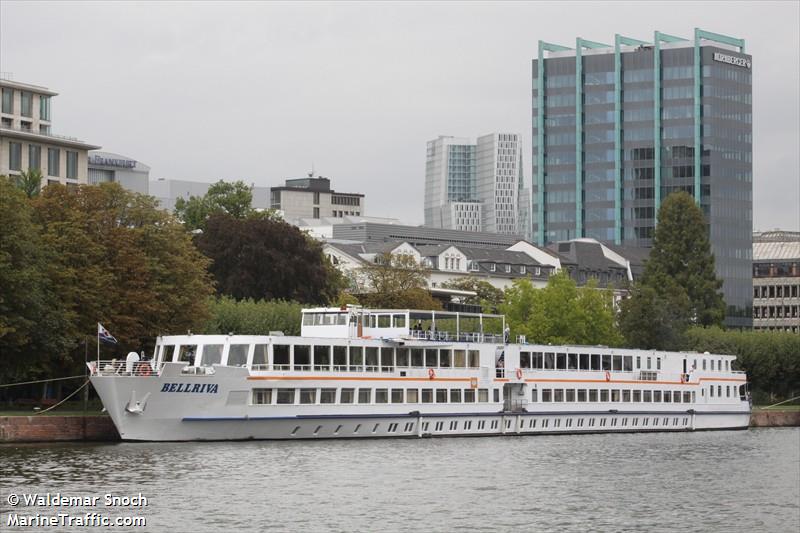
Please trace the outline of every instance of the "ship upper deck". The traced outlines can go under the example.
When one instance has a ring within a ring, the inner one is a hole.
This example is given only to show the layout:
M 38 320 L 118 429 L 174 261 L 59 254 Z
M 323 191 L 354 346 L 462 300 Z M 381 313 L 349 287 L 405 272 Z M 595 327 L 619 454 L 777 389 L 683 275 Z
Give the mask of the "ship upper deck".
M 359 306 L 347 306 L 340 308 L 321 308 L 303 309 L 302 314 L 301 337 L 318 338 L 370 338 L 385 339 L 410 337 L 429 340 L 496 343 L 508 340 L 504 315 L 480 313 L 469 313 L 440 311 L 384 309 L 366 309 Z

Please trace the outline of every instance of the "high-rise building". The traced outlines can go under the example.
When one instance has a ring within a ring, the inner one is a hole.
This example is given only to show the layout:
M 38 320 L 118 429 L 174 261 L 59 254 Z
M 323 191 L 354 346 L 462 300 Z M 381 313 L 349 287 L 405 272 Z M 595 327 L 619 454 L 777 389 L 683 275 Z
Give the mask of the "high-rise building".
M 493 133 L 479 137 L 476 141 L 470 139 L 442 136 L 427 143 L 425 198 L 425 225 L 438 228 L 507 234 L 520 234 L 519 219 L 520 215 L 519 200 L 522 178 L 522 164 L 519 134 Z
M 752 326 L 751 251 L 752 217 L 752 153 L 751 56 L 744 53 L 744 40 L 696 29 L 692 40 L 656 32 L 651 42 L 616 35 L 612 45 L 577 38 L 574 48 L 539 41 L 538 58 L 533 60 L 533 124 L 532 233 L 539 244 L 589 237 L 619 245 L 651 247 L 658 208 L 669 193 L 681 190 L 692 194 L 705 214 L 718 277 L 723 280 L 723 294 L 728 307 L 726 321 L 729 326 Z
M 51 183 L 59 183 L 70 185 L 86 184 L 88 172 L 87 158 L 88 151 L 101 148 L 76 139 L 52 133 L 51 100 L 57 93 L 40 86 L 14 81 L 6 77 L 0 77 L 0 90 L 2 94 L 2 105 L 0 109 L 0 175 L 17 175 L 25 171 L 39 170 L 42 176 L 41 187 Z

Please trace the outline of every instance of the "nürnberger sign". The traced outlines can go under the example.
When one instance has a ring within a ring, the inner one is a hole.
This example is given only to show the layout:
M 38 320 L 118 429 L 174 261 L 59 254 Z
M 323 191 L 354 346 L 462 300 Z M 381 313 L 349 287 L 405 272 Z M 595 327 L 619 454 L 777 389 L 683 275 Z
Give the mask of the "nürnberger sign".
M 751 60 L 717 52 L 713 53 L 713 60 L 743 67 L 750 69 L 751 67 Z
M 89 164 L 104 166 L 111 166 L 125 168 L 134 168 L 136 165 L 136 161 L 132 160 L 126 159 L 109 158 L 95 155 L 91 155 L 89 158 Z

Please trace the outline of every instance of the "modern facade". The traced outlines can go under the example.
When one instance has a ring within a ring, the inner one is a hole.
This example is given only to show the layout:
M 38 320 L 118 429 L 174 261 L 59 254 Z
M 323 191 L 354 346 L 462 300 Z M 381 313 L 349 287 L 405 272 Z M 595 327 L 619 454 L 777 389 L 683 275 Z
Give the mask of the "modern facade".
M 284 186 L 270 188 L 270 207 L 281 212 L 284 218 L 289 221 L 293 221 L 303 218 L 319 219 L 325 217 L 363 216 L 365 208 L 365 195 L 360 193 L 343 193 L 332 190 L 330 186 L 330 179 L 310 173 L 308 177 L 292 179 L 287 179 Z
M 724 281 L 723 292 L 727 307 L 727 325 L 748 328 L 752 322 L 751 255 L 752 210 L 752 113 L 751 56 L 745 54 L 744 40 L 696 29 L 691 40 L 656 32 L 651 42 L 616 35 L 611 45 L 577 38 L 573 48 L 539 41 L 538 59 L 533 60 L 532 234 L 539 245 L 585 237 L 624 246 L 651 247 L 658 208 L 670 193 L 681 190 L 692 194 L 706 216 L 717 275 Z
M 771 231 L 753 234 L 753 327 L 757 330 L 782 330 L 800 333 L 800 232 L 786 231 Z
M 91 151 L 88 156 L 88 184 L 96 184 L 107 182 L 114 182 L 131 191 L 145 195 L 149 194 L 149 175 L 150 167 L 134 159 L 121 155 L 109 152 Z
M 465 138 L 442 136 L 427 143 L 425 194 L 425 225 L 429 227 L 516 235 L 520 232 L 520 208 L 519 197 L 523 187 L 520 135 L 507 133 L 492 133 L 480 137 L 475 141 Z
M 54 134 L 52 130 L 51 98 L 59 94 L 44 87 L 18 82 L 5 78 L 0 78 L 0 90 L 2 94 L 2 105 L 0 109 L 0 175 L 18 175 L 23 171 L 39 170 L 42 175 L 41 187 L 51 183 L 70 185 L 86 184 L 88 177 L 88 151 L 101 148 L 73 138 Z
M 182 180 L 159 178 L 149 181 L 149 194 L 155 197 L 159 202 L 160 206 L 169 211 L 173 211 L 178 197 L 188 201 L 192 196 L 201 197 L 205 195 L 214 183 L 186 180 Z M 251 189 L 253 198 L 252 203 L 253 208 L 260 210 L 264 210 L 269 209 L 270 190 L 266 187 L 257 187 L 252 184 Z

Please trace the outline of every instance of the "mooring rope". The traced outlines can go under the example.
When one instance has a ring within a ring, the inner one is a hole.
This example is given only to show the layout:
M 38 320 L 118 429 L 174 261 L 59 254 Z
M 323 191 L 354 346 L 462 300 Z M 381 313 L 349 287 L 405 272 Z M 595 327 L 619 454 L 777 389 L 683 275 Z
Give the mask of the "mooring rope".
M 87 377 L 84 375 L 79 375 L 77 376 L 66 377 L 60 378 L 55 378 L 24 382 L 15 383 L 7 384 L 0 384 L 0 388 L 4 388 L 9 387 L 25 385 L 41 383 L 56 381 L 83 378 Z
M 39 415 L 55 408 L 62 404 L 68 400 L 78 392 L 84 388 L 90 381 L 88 378 L 81 386 L 72 393 L 56 404 L 48 408 L 34 413 L 34 415 Z
M 795 397 L 778 403 L 765 407 L 761 408 L 762 410 L 769 409 L 776 406 L 793 401 L 799 399 L 800 399 L 800 395 Z

